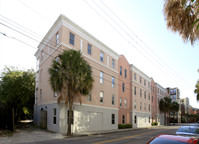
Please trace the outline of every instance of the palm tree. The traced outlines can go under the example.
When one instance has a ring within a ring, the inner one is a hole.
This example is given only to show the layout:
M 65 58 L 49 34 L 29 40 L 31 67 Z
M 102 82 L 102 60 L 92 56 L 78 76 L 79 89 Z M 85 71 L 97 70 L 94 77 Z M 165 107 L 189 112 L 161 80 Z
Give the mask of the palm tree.
M 52 88 L 54 92 L 58 92 L 59 96 L 57 100 L 60 104 L 61 100 L 65 100 L 65 104 L 66 108 L 68 105 L 69 109 L 69 113 L 68 128 L 67 135 L 71 135 L 72 112 L 72 109 L 74 100 L 78 98 L 78 99 L 81 105 L 81 96 L 84 95 L 88 95 L 91 89 L 92 89 L 93 83 L 92 73 L 90 65 L 84 59 L 79 51 L 71 50 L 67 50 L 69 51 L 65 51 L 53 60 L 52 66 L 49 68 L 50 80 L 49 79 Z
M 173 118 L 174 120 L 175 113 L 179 111 L 179 104 L 178 103 L 174 101 L 175 102 L 172 102 L 171 106 L 171 110 L 169 111 L 173 112 Z
M 199 101 L 199 80 L 198 80 L 196 85 L 196 89 L 194 91 L 197 95 L 196 94 L 197 98 L 197 101 Z
M 159 105 L 159 107 L 160 111 L 164 113 L 164 114 L 165 122 L 164 120 L 166 126 L 166 114 L 170 112 L 171 106 L 171 99 L 167 97 L 164 97 L 164 98 L 160 100 Z M 170 120 L 170 115 L 169 118 Z
M 199 23 L 198 15 L 199 9 L 199 1 L 197 0 L 165 0 L 164 7 L 164 14 L 167 24 L 167 28 L 170 29 L 175 32 L 179 32 L 180 35 L 184 41 L 185 42 L 190 41 L 192 45 L 195 41 L 199 39 L 199 29 L 198 31 Z

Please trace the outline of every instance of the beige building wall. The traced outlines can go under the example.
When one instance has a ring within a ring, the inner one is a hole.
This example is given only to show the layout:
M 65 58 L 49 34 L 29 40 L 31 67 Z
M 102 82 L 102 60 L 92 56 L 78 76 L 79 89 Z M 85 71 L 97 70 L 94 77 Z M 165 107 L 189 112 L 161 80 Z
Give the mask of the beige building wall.
M 67 127 L 67 108 L 57 104 L 57 99 L 59 96 L 59 92 L 57 96 L 54 91 L 53 92 L 49 83 L 49 75 L 48 70 L 52 64 L 52 60 L 64 50 L 72 49 L 81 51 L 83 56 L 88 62 L 92 68 L 92 74 L 94 81 L 93 88 L 91 92 L 91 96 L 84 96 L 82 109 L 78 105 L 78 101 L 76 101 L 77 105 L 74 105 L 74 115 L 79 115 L 83 114 L 98 121 L 102 122 L 103 126 L 102 125 L 101 129 L 117 129 L 118 119 L 117 121 L 118 113 L 118 78 L 117 80 L 118 72 L 118 61 L 119 55 L 113 51 L 101 42 L 88 33 L 68 19 L 65 16 L 61 15 L 54 24 L 41 42 L 38 47 L 39 50 L 35 53 L 36 58 L 39 62 L 37 67 L 39 67 L 37 74 L 36 96 L 35 101 L 35 108 L 36 112 L 35 116 L 38 115 L 35 122 L 39 125 L 40 121 L 39 113 L 42 108 L 46 110 L 48 114 L 47 123 L 48 129 L 53 131 L 65 133 L 66 129 L 60 129 L 64 126 Z M 75 129 L 73 132 L 86 131 L 90 131 L 95 130 L 93 125 L 89 125 L 86 121 L 82 123 L 74 125 Z M 52 109 L 56 109 L 59 115 L 56 116 L 58 121 L 56 124 L 52 124 L 53 114 Z M 72 33 L 75 37 L 74 41 L 74 45 L 70 44 L 69 41 L 70 33 Z M 88 49 L 88 44 L 91 45 L 91 54 L 88 54 L 87 47 Z M 100 81 L 100 72 L 103 72 L 103 77 L 102 84 Z M 103 100 L 104 101 L 100 102 L 100 92 L 104 93 L 103 94 Z M 114 88 L 112 85 L 112 77 L 116 78 L 114 82 L 115 83 Z M 103 61 L 100 60 L 100 55 L 101 51 L 103 54 Z M 63 125 L 59 125 L 61 118 L 64 119 Z M 114 105 L 112 102 L 112 97 L 114 94 Z M 93 112 L 93 106 L 98 113 Z M 84 128 L 80 128 L 81 124 L 86 126 Z M 111 64 L 114 59 L 114 66 Z M 114 117 L 111 115 L 114 114 Z
M 142 127 L 151 126 L 152 119 L 151 110 L 151 91 L 150 87 L 151 83 L 151 79 L 145 74 L 133 65 L 131 65 L 131 72 L 132 78 L 131 82 L 132 92 L 132 121 L 133 127 Z

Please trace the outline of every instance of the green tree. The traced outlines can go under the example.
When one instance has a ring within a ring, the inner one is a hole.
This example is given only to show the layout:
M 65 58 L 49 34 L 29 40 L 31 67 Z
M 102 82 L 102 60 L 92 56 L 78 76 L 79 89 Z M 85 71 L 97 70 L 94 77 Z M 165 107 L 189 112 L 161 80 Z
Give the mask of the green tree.
M 197 101 L 199 101 L 199 80 L 198 80 L 195 87 L 197 88 L 194 90 L 194 92 L 196 95 Z
M 175 32 L 178 32 L 184 41 L 185 42 L 186 42 L 190 41 L 192 45 L 193 45 L 195 41 L 199 39 L 199 29 L 198 31 L 199 23 L 198 15 L 199 11 L 199 1 L 197 0 L 165 0 L 164 7 L 164 14 L 167 24 L 167 28 L 170 29 Z
M 81 96 L 84 95 L 88 95 L 91 89 L 92 89 L 93 83 L 92 73 L 90 65 L 84 59 L 79 51 L 71 50 L 67 50 L 69 51 L 65 51 L 56 58 L 53 61 L 52 65 L 49 69 L 50 78 L 50 82 L 51 86 L 54 91 L 59 93 L 58 104 L 61 100 L 65 100 L 65 105 L 69 107 L 69 115 L 68 128 L 67 135 L 71 135 L 72 110 L 74 99 L 78 99 L 81 105 Z
M 33 69 L 25 71 L 23 70 L 19 70 L 13 67 L 5 67 L 4 70 L 1 75 L 0 84 L 0 100 L 5 104 L 12 108 L 14 108 L 15 112 L 15 120 L 20 120 L 21 116 L 24 115 L 32 115 L 33 113 L 34 100 L 35 88 L 35 73 Z
M 166 114 L 170 112 L 171 108 L 171 99 L 167 97 L 164 97 L 164 98 L 160 100 L 159 104 L 159 108 L 162 113 L 164 113 L 164 114 L 165 122 L 164 120 L 166 126 Z M 170 120 L 170 115 L 169 118 Z
M 174 120 L 175 113 L 179 111 L 179 104 L 178 103 L 174 101 L 175 102 L 172 102 L 171 106 L 171 110 L 170 110 L 173 114 L 173 118 Z

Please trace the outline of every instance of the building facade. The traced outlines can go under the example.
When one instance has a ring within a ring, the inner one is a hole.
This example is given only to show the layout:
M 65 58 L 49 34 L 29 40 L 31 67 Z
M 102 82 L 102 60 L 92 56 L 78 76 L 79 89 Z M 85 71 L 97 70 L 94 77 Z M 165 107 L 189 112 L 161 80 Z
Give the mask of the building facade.
M 132 108 L 131 112 L 132 118 L 132 123 L 133 127 L 144 127 L 151 126 L 152 119 L 151 106 L 151 79 L 145 74 L 133 65 L 131 65 L 130 69 L 132 77 L 131 81 L 132 97 Z
M 73 107 L 72 126 L 72 132 L 76 133 L 84 131 L 92 131 L 111 130 L 118 129 L 118 124 L 132 124 L 133 128 L 142 127 L 150 127 L 152 122 L 157 122 L 162 125 L 164 119 L 159 111 L 159 100 L 165 96 L 165 90 L 151 78 L 132 64 L 130 65 L 124 55 L 119 55 L 111 49 L 63 15 L 60 15 L 59 17 L 47 33 L 38 46 L 38 49 L 35 55 L 37 63 L 36 70 L 36 83 L 35 94 L 34 117 L 34 122 L 38 125 L 51 131 L 67 134 L 68 118 L 68 107 L 66 107 L 64 101 L 58 103 L 57 100 L 60 96 L 59 92 L 55 92 L 53 91 L 49 82 L 49 75 L 48 71 L 51 66 L 54 59 L 65 50 L 73 49 L 81 52 L 84 59 L 90 64 L 92 71 L 92 76 L 94 80 L 93 87 L 89 95 L 82 97 L 82 105 L 79 104 L 78 100 L 75 100 Z
M 59 93 L 52 91 L 49 81 L 49 75 L 48 70 L 52 64 L 52 60 L 56 58 L 58 54 L 62 53 L 63 50 L 73 49 L 81 52 L 85 60 L 87 60 L 90 65 L 92 69 L 92 74 L 94 81 L 93 88 L 91 92 L 88 96 L 83 97 L 81 106 L 77 100 L 74 104 L 73 109 L 73 115 L 74 117 L 72 127 L 72 132 L 75 133 L 83 131 L 94 131 L 116 129 L 118 128 L 118 82 L 118 63 L 119 55 L 87 32 L 65 17 L 66 16 L 61 15 L 56 21 L 50 29 L 39 45 L 35 56 L 37 60 L 36 92 L 35 97 L 34 115 L 34 119 L 35 123 L 39 125 L 44 124 L 47 129 L 53 131 L 62 133 L 66 133 L 67 129 L 68 109 L 62 101 L 59 105 L 57 102 L 57 98 L 59 97 Z

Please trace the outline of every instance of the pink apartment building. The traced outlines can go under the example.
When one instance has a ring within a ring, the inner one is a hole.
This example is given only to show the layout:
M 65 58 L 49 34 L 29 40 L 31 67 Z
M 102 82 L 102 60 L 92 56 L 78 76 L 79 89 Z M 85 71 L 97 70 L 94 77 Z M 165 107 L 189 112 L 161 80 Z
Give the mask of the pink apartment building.
M 94 79 L 93 88 L 88 96 L 83 97 L 82 104 L 79 104 L 78 100 L 75 101 L 73 108 L 73 117 L 72 132 L 76 133 L 84 131 L 94 131 L 118 129 L 118 124 L 124 124 L 131 123 L 135 127 L 146 127 L 151 126 L 151 121 L 159 121 L 160 115 L 157 102 L 162 98 L 164 94 L 164 90 L 158 85 L 155 86 L 155 82 L 140 70 L 133 65 L 130 65 L 124 55 L 119 55 L 111 49 L 63 15 L 60 15 L 38 46 L 38 49 L 35 55 L 37 61 L 36 72 L 36 87 L 35 94 L 34 117 L 34 122 L 39 125 L 49 130 L 61 133 L 67 133 L 68 119 L 68 110 L 63 101 L 58 105 L 57 100 L 59 96 L 59 92 L 54 92 L 51 88 L 49 81 L 49 75 L 48 70 L 52 64 L 52 60 L 54 59 L 65 50 L 73 49 L 81 52 L 83 56 L 88 62 L 92 69 L 92 75 Z M 159 91 L 155 93 L 156 89 L 160 89 L 163 92 L 159 93 Z M 152 93 L 152 87 L 154 87 L 154 91 Z
M 127 124 L 131 123 L 131 116 L 130 112 L 131 108 L 131 98 L 130 81 L 131 77 L 130 72 L 130 67 L 128 62 L 124 56 L 122 55 L 121 55 L 118 61 L 118 72 L 119 70 L 118 79 L 118 105 L 119 111 L 118 116 L 118 123 L 121 124 Z
M 84 58 L 88 61 L 92 68 L 92 74 L 94 79 L 94 83 L 93 88 L 89 95 L 83 98 L 82 106 L 77 100 L 74 104 L 73 111 L 73 119 L 72 132 L 75 133 L 83 131 L 98 131 L 103 130 L 118 129 L 118 63 L 119 55 L 80 27 L 61 14 L 45 36 L 39 45 L 35 56 L 37 60 L 36 90 L 35 98 L 34 115 L 34 122 L 39 125 L 43 125 L 49 130 L 61 133 L 67 133 L 68 108 L 64 106 L 64 102 L 59 103 L 58 105 L 57 100 L 59 93 L 53 92 L 49 83 L 49 75 L 48 70 L 52 63 L 53 59 L 64 50 L 72 49 L 76 50 L 81 51 Z

